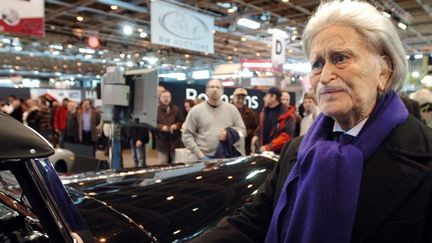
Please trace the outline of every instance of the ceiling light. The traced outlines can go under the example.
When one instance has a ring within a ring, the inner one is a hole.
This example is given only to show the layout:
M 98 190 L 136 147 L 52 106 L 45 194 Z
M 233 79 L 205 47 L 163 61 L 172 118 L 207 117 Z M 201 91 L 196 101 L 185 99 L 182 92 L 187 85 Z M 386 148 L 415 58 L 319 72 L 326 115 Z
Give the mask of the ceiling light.
M 228 10 L 227 8 L 227 12 L 230 13 L 234 13 L 238 11 L 238 7 L 234 5 L 232 5 Z
M 133 27 L 129 25 L 124 25 L 122 29 L 124 35 L 131 35 L 133 32 Z
M 212 30 L 212 33 L 215 34 L 216 32 L 216 30 Z
M 290 1 L 288 0 L 280 0 L 285 3 Z
M 111 10 L 117 10 L 118 8 L 118 6 L 116 5 L 112 5 L 110 6 Z
M 404 23 L 400 22 L 399 21 L 398 26 L 399 28 L 405 30 L 407 27 Z
M 137 31 L 141 33 L 141 32 L 145 31 L 141 28 L 138 28 Z
M 176 79 L 180 81 L 186 80 L 187 78 L 186 79 L 186 74 L 184 73 L 167 73 L 165 74 L 159 74 L 159 77 L 172 79 Z
M 84 17 L 80 16 L 78 16 L 77 15 L 76 20 L 80 22 L 84 20 Z
M 388 12 L 382 11 L 382 14 L 386 17 L 390 18 L 391 16 Z
M 205 54 L 206 56 L 210 54 L 208 52 L 204 52 L 204 56 Z
M 266 22 L 270 20 L 270 16 L 268 14 L 262 13 L 264 14 L 261 14 L 259 18 L 260 18 L 261 21 Z
M 229 7 L 230 9 L 232 5 L 230 4 L 232 3 L 223 2 L 225 3 L 220 2 L 219 1 L 216 5 L 220 7 L 228 9 Z
M 129 67 L 133 67 L 133 63 L 134 62 L 130 61 L 125 64 Z
M 186 57 L 184 58 L 189 58 L 191 56 L 188 54 L 183 55 Z
M 209 79 L 210 77 L 210 71 L 208 70 L 199 70 L 197 71 L 193 71 L 192 74 L 192 78 L 195 79 Z
M 256 56 L 260 56 L 262 55 L 258 52 L 257 51 Z
M 232 58 L 232 56 L 228 56 L 227 59 L 231 60 Z
M 308 73 L 311 71 L 311 67 L 310 63 L 306 62 L 302 63 L 289 63 L 283 64 L 283 69 L 285 70 L 297 72 L 304 73 Z
M 72 44 L 68 44 L 67 46 L 69 49 L 73 48 L 73 45 Z
M 423 58 L 423 54 L 417 54 L 413 57 L 416 59 L 422 59 Z
M 237 22 L 238 25 L 248 28 L 253 29 L 259 29 L 260 27 L 260 23 L 246 18 L 240 18 Z
M 156 57 L 148 57 L 147 60 L 148 63 L 152 65 L 155 65 L 158 61 L 159 59 Z
M 86 48 L 80 48 L 77 50 L 81 53 L 90 54 L 94 54 L 95 52 L 95 50 L 94 49 Z
M 139 36 L 142 38 L 145 38 L 149 35 L 145 32 L 141 32 Z
M 243 41 L 243 42 L 247 40 L 246 37 L 241 37 L 241 41 Z
M 414 70 L 411 74 L 413 78 L 419 78 L 420 74 L 419 72 L 415 71 Z

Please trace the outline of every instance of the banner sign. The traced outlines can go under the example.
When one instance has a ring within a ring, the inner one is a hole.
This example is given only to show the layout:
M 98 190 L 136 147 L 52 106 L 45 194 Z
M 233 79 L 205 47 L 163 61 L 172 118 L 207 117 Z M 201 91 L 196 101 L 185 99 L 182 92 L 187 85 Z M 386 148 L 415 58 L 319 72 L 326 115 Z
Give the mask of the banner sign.
M 81 102 L 82 98 L 82 94 L 81 90 L 77 90 L 67 89 L 69 90 L 63 89 L 54 89 L 36 88 L 32 88 L 31 90 L 30 88 L 30 93 L 31 99 L 36 100 L 37 100 L 39 96 L 43 95 L 48 94 L 55 98 L 57 101 L 61 102 L 64 98 L 68 98 L 68 99 L 78 103 Z
M 205 85 L 189 85 L 184 83 L 180 83 L 160 82 L 160 85 L 164 86 L 167 90 L 171 91 L 172 103 L 179 107 L 180 111 L 184 111 L 184 100 L 187 99 L 195 100 L 196 99 L 202 99 L 207 100 L 207 97 L 205 93 Z M 248 95 L 245 99 L 245 103 L 248 107 L 256 112 L 262 111 L 263 104 L 263 100 L 264 94 L 262 91 L 253 89 L 247 89 Z M 231 102 L 233 98 L 233 93 L 236 88 L 230 88 L 224 87 L 224 95 L 220 98 L 225 102 Z
M 252 77 L 251 80 L 251 86 L 275 86 L 276 82 L 275 83 L 275 78 L 273 77 L 259 78 L 261 77 Z
M 160 1 L 151 1 L 151 40 L 152 44 L 159 44 L 184 49 L 202 52 L 214 53 L 214 40 L 212 31 L 214 26 L 214 18 L 206 15 L 171 4 Z
M 240 60 L 241 66 L 242 69 L 246 68 L 252 71 L 262 71 L 267 70 L 271 71 L 273 67 L 273 66 L 270 60 L 266 59 L 242 59 Z
M 275 29 L 273 33 L 272 47 L 272 51 L 271 60 L 273 65 L 274 71 L 279 72 L 283 72 L 283 65 L 285 61 L 285 38 L 286 34 L 283 32 L 279 30 Z
M 17 33 L 42 37 L 45 35 L 44 18 L 44 0 L 0 0 L 0 12 L 1 16 L 0 23 L 0 32 L 6 32 Z

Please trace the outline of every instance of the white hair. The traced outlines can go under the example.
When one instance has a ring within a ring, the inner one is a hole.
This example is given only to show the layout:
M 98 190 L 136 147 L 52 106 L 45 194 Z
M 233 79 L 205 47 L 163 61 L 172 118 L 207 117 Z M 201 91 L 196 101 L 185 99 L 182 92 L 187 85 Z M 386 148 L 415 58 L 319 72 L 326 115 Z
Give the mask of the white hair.
M 303 33 L 302 39 L 304 52 L 308 58 L 310 53 L 311 44 L 315 36 L 326 27 L 337 25 L 348 26 L 354 28 L 357 32 L 363 36 L 368 46 L 372 51 L 376 51 L 379 55 L 383 55 L 389 57 L 391 75 L 385 89 L 399 91 L 403 84 L 407 76 L 408 70 L 408 63 L 405 56 L 406 54 L 396 30 L 393 24 L 388 18 L 384 16 L 373 6 L 368 3 L 351 0 L 334 1 L 323 3 L 319 6 L 316 12 L 310 19 Z

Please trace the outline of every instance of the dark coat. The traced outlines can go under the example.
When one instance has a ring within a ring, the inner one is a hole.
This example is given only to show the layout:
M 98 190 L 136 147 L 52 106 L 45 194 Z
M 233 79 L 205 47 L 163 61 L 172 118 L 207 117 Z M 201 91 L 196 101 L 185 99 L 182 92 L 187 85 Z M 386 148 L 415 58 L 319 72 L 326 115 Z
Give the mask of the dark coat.
M 356 243 L 415 243 L 432 243 L 432 131 L 411 115 L 406 122 L 394 129 L 391 133 L 365 163 L 362 177 L 358 207 L 356 213 L 351 242 Z M 251 203 L 246 204 L 232 216 L 222 220 L 217 227 L 208 231 L 193 241 L 198 242 L 263 242 L 271 220 L 272 214 L 287 176 L 297 160 L 297 152 L 302 136 L 284 147 L 279 161 L 274 171 L 266 180 Z
M 139 140 L 144 144 L 145 144 L 149 142 L 149 132 L 147 128 L 140 126 L 130 126 L 132 127 L 128 127 L 124 130 L 126 131 L 126 136 L 128 139 L 132 139 L 135 143 L 138 139 Z
M 99 133 L 98 129 L 98 125 L 100 125 L 101 120 L 101 116 L 99 112 L 96 109 L 92 108 L 91 111 L 91 116 L 90 120 L 91 124 L 91 136 L 93 141 L 96 142 L 98 139 Z M 78 131 L 79 142 L 83 140 L 83 131 L 82 133 L 83 127 L 83 110 L 79 110 L 81 111 L 77 111 Z
M 179 139 L 181 134 L 180 133 L 181 126 L 184 120 L 180 111 L 178 107 L 172 104 L 168 106 L 159 105 L 157 109 L 157 121 L 158 139 L 157 143 L 161 142 L 161 143 L 165 142 L 170 139 Z M 178 128 L 173 133 L 162 131 L 162 127 L 165 126 L 169 126 L 176 124 Z

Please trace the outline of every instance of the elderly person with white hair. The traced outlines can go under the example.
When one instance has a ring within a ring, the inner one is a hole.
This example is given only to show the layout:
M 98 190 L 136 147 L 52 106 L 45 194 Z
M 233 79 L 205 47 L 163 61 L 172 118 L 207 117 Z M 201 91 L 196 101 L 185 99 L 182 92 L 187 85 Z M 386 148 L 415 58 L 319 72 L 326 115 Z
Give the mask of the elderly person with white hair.
M 348 0 L 323 3 L 309 21 L 305 28 L 302 41 L 305 53 L 312 66 L 310 78 L 321 112 L 304 137 L 300 137 L 285 146 L 275 170 L 259 189 L 253 201 L 246 204 L 233 215 L 224 219 L 215 227 L 197 238 L 195 242 L 288 242 L 292 243 L 405 242 L 432 242 L 432 131 L 409 114 L 397 93 L 406 77 L 408 68 L 403 47 L 393 24 L 369 3 Z

